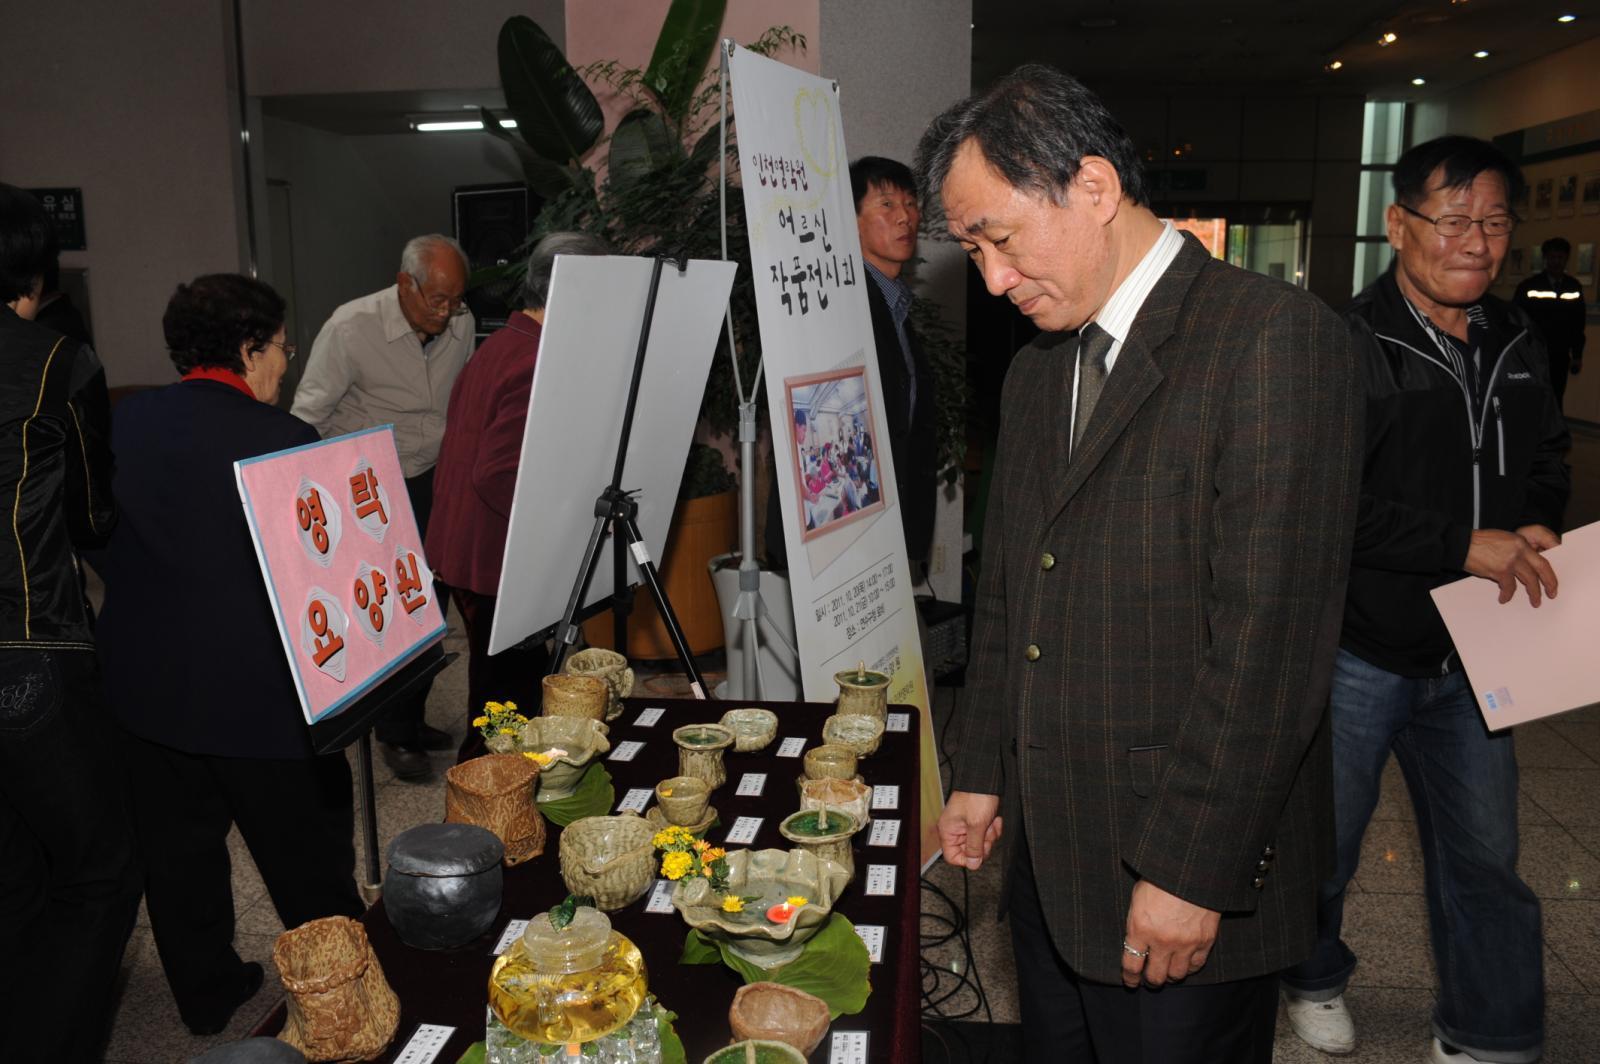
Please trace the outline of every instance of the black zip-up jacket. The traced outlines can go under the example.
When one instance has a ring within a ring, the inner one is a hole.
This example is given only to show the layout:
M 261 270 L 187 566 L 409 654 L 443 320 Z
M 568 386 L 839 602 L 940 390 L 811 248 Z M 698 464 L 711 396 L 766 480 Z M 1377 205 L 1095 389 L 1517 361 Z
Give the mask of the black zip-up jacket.
M 22 318 L 0 303 L 0 509 L 10 526 L 9 535 L 0 534 L 0 649 L 93 650 L 92 630 L 82 594 L 75 548 L 100 544 L 111 530 L 114 513 L 110 483 L 112 464 L 108 441 L 109 406 L 103 369 L 91 348 Z
M 1542 339 L 1521 310 L 1487 295 L 1474 313 L 1484 326 L 1482 391 L 1478 399 L 1417 319 L 1398 288 L 1392 269 L 1357 297 L 1345 313 L 1366 394 L 1366 441 L 1362 488 L 1341 645 L 1365 661 L 1409 678 L 1438 675 L 1459 667 L 1453 644 L 1430 596 L 1430 589 L 1461 578 L 1474 528 L 1514 529 L 1536 523 L 1558 531 L 1570 488 L 1570 473 L 1563 459 L 1571 438 L 1553 397 Z

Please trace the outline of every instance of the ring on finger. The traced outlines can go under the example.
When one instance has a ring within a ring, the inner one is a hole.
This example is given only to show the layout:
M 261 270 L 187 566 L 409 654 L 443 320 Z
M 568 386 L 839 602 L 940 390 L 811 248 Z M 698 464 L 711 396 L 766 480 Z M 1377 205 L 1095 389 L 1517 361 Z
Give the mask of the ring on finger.
M 1132 947 L 1125 939 L 1122 944 L 1122 948 L 1125 953 L 1144 961 L 1148 956 L 1148 949 L 1144 950 L 1140 950 Z

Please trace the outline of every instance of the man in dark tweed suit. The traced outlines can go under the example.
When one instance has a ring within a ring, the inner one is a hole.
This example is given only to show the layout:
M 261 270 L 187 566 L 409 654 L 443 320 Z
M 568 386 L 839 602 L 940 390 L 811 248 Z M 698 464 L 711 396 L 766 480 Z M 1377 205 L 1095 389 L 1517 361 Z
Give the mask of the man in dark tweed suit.
M 958 713 L 953 792 L 939 824 L 947 862 L 977 869 L 1001 843 L 1028 1059 L 1179 1064 L 1271 1060 L 1279 971 L 1307 955 L 1316 935 L 1317 884 L 1331 865 L 1330 767 L 1326 704 L 1349 563 L 1359 476 L 1361 412 L 1345 324 L 1304 290 L 1225 265 L 1149 211 L 1133 143 L 1092 92 L 1050 67 L 1025 66 L 934 120 L 918 149 L 919 180 L 993 293 L 1006 295 L 1045 332 L 1016 358 L 1006 381 L 994 487 L 989 502 L 971 670 Z

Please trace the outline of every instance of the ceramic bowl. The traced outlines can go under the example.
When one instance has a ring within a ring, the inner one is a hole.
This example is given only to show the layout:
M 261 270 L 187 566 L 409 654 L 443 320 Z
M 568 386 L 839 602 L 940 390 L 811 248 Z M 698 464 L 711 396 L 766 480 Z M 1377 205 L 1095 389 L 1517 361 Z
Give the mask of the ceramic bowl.
M 752 1039 L 734 1043 L 704 1058 L 702 1064 L 805 1064 L 807 1057 L 786 1043 L 779 1041 Z
M 866 756 L 876 752 L 881 743 L 885 725 L 883 720 L 871 715 L 853 714 L 838 714 L 829 717 L 825 720 L 822 732 L 824 743 L 844 746 L 860 756 Z
M 728 878 L 727 895 L 758 896 L 737 913 L 723 910 L 723 893 L 714 891 L 706 878 L 698 877 L 678 881 L 672 894 L 673 904 L 688 924 L 708 938 L 726 945 L 742 958 L 763 969 L 778 968 L 798 957 L 805 942 L 815 935 L 831 914 L 834 902 L 850 880 L 850 872 L 831 861 L 822 860 L 804 849 L 735 850 L 727 854 Z M 804 896 L 808 901 L 783 922 L 775 923 L 766 918 L 768 909 L 792 896 Z
M 666 821 L 670 824 L 682 826 L 698 825 L 705 817 L 712 789 L 703 779 L 693 776 L 678 776 L 661 781 L 654 789 L 656 800 Z
M 842 811 L 851 814 L 860 825 L 869 823 L 872 788 L 863 782 L 851 779 L 824 778 L 799 780 L 800 808 L 804 810 L 823 808 Z
M 607 724 L 591 718 L 564 716 L 540 716 L 532 719 L 523 727 L 519 742 L 521 751 L 542 752 L 555 748 L 566 750 L 564 754 L 543 767 L 538 780 L 537 800 L 546 801 L 570 796 L 592 760 L 610 749 Z
M 558 674 L 542 677 L 542 714 L 546 716 L 563 716 L 605 720 L 608 712 L 610 690 L 603 680 L 594 676 Z
M 719 723 L 735 734 L 734 750 L 738 752 L 752 752 L 764 749 L 777 735 L 778 719 L 775 713 L 761 708 L 748 707 L 731 710 L 724 714 Z
M 563 880 L 571 894 L 594 896 L 597 908 L 607 912 L 623 908 L 644 894 L 654 881 L 655 863 L 654 831 L 643 818 L 630 814 L 612 816 L 593 816 L 576 821 L 564 829 L 560 837 L 559 858 Z
M 623 655 L 613 650 L 602 648 L 588 648 L 568 656 L 565 667 L 566 674 L 598 678 L 607 684 L 608 692 L 604 719 L 610 721 L 620 716 L 623 710 L 623 700 L 631 696 L 635 682 L 635 674 Z
M 857 756 L 853 750 L 837 744 L 825 744 L 806 751 L 803 758 L 804 773 L 808 779 L 828 778 L 843 779 L 853 779 L 857 772 Z
M 832 1022 L 827 1002 L 802 990 L 779 983 L 763 981 L 744 985 L 736 991 L 729 1013 L 730 1027 L 735 1038 L 784 1042 L 807 1058 L 821 1041 Z

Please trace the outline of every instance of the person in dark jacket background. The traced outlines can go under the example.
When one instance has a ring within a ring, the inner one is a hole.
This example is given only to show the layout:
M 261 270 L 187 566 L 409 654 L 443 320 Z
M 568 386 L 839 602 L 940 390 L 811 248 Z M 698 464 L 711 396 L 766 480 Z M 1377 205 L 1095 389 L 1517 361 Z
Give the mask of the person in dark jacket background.
M 1513 301 L 1537 324 L 1548 352 L 1550 381 L 1556 395 L 1558 408 L 1562 406 L 1568 375 L 1580 374 L 1586 338 L 1586 314 L 1581 283 L 1565 273 L 1571 251 L 1570 242 L 1561 237 L 1553 237 L 1540 245 L 1544 265 L 1541 272 L 1525 279 L 1517 288 Z
M 1383 767 L 1393 749 L 1416 808 L 1425 864 L 1430 931 L 1440 986 L 1433 1017 L 1433 1061 L 1530 1063 L 1542 1054 L 1544 995 L 1539 901 L 1517 874 L 1517 769 L 1510 732 L 1488 732 L 1448 632 L 1428 592 L 1467 574 L 1498 582 L 1502 604 L 1524 592 L 1535 606 L 1558 589 L 1556 574 L 1541 552 L 1555 545 L 1570 484 L 1564 456 L 1571 441 L 1550 389 L 1544 345 L 1524 313 L 1487 294 L 1505 256 L 1516 221 L 1510 206 L 1523 182 L 1519 169 L 1491 144 L 1451 135 L 1415 146 L 1398 160 L 1387 224 L 1396 264 L 1346 311 L 1367 399 L 1365 460 L 1350 582 L 1332 692 L 1337 868 L 1323 888 L 1316 953 L 1284 977 L 1290 1022 L 1302 1039 L 1325 1052 L 1346 1053 L 1355 1047 L 1354 1025 L 1341 997 L 1357 959 L 1340 937 L 1344 898 L 1378 794 Z
M 234 461 L 319 441 L 316 430 L 273 405 L 293 348 L 284 338 L 285 301 L 268 285 L 240 275 L 216 273 L 177 288 L 162 319 L 165 338 L 182 381 L 128 398 L 116 409 L 112 445 L 120 456 L 113 489 L 122 516 L 108 550 L 100 645 L 112 708 L 126 735 L 127 796 L 146 863 L 146 899 L 154 938 L 182 1019 L 195 1034 L 216 1034 L 263 983 L 262 965 L 243 962 L 233 948 L 234 910 L 226 835 L 237 823 L 285 928 L 330 915 L 358 916 L 364 909 L 354 883 L 353 808 L 350 771 L 343 754 L 313 754 L 236 486 Z
M 0 995 L 10 1019 L 0 1026 L 0 1061 L 100 1060 L 110 1021 L 114 985 L 137 909 L 139 884 L 132 832 L 115 781 L 115 759 L 88 610 L 81 593 L 76 549 L 99 543 L 112 527 L 111 456 L 106 441 L 108 401 L 104 374 L 92 349 L 33 322 L 50 256 L 49 223 L 39 203 L 21 189 L 0 183 L 0 494 L 8 501 L 13 535 L 0 555 Z

